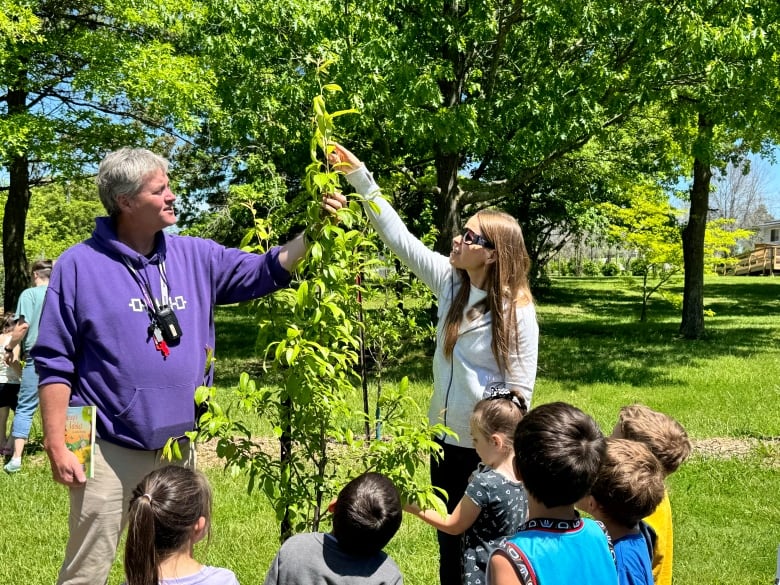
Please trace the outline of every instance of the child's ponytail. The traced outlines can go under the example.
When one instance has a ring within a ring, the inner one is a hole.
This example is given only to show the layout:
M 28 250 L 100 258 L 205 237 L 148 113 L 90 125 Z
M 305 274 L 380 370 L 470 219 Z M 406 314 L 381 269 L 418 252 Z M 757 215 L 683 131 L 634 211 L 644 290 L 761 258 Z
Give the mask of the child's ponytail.
M 157 555 L 155 548 L 155 516 L 153 508 L 153 500 L 151 494 L 142 493 L 139 485 L 134 491 L 129 507 L 128 530 L 125 552 L 124 563 L 127 585 L 158 585 Z
M 522 394 L 518 390 L 505 388 L 502 384 L 487 389 L 482 400 L 476 403 L 470 419 L 472 427 L 480 431 L 484 436 L 488 437 L 494 434 L 500 434 L 506 437 L 510 445 L 517 425 L 527 413 L 527 404 Z
M 206 534 L 210 534 L 211 492 L 207 479 L 199 472 L 179 466 L 170 465 L 150 472 L 134 489 L 129 507 L 128 528 L 125 552 L 126 585 L 159 585 L 159 566 L 163 561 L 186 547 L 192 536 L 193 529 L 202 517 L 206 520 Z

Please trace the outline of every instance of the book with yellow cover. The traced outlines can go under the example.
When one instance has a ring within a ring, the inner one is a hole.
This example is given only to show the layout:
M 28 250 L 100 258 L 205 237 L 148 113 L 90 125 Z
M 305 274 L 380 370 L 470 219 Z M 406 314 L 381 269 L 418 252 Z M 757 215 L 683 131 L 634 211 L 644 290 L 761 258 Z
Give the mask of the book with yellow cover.
M 95 439 L 96 406 L 71 406 L 67 408 L 65 428 L 65 442 L 68 449 L 74 453 L 83 466 L 87 478 L 94 477 L 93 454 Z

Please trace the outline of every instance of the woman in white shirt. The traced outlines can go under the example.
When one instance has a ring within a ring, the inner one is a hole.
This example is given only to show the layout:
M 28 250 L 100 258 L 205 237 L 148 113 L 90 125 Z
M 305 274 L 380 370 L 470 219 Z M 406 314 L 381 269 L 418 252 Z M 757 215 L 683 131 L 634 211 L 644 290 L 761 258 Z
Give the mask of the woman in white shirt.
M 470 475 L 477 467 L 479 458 L 471 444 L 469 422 L 474 405 L 493 389 L 504 387 L 518 389 L 530 405 L 536 374 L 538 347 L 538 326 L 528 280 L 530 262 L 519 223 L 508 214 L 493 210 L 482 210 L 467 220 L 462 233 L 454 238 L 449 257 L 432 251 L 410 233 L 397 213 L 382 196 L 372 176 L 355 155 L 340 145 L 335 145 L 331 158 L 345 174 L 348 181 L 363 198 L 364 208 L 372 224 L 384 242 L 412 272 L 432 289 L 438 300 L 437 340 L 433 363 L 434 390 L 428 414 L 431 424 L 443 423 L 457 433 L 458 438 L 446 436 L 440 440 L 443 457 L 431 460 L 431 482 L 447 492 L 450 514 L 463 495 Z M 441 585 L 461 585 L 461 537 L 439 533 Z M 376 204 L 377 213 L 369 202 Z

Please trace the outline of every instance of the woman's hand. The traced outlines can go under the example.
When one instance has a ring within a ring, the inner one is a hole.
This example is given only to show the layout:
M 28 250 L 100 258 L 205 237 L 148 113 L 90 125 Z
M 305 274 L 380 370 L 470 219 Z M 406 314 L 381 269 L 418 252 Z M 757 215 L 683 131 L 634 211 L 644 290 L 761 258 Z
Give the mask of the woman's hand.
M 334 147 L 333 151 L 328 155 L 329 161 L 336 169 L 348 174 L 352 173 L 362 166 L 362 162 L 349 150 L 337 143 L 331 141 L 330 145 Z

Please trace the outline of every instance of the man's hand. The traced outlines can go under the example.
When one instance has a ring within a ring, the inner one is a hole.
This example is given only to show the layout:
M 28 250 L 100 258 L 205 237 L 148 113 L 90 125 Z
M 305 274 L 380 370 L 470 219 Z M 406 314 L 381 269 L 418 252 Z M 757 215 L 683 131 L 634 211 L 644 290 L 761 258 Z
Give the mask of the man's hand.
M 53 479 L 57 482 L 69 487 L 78 487 L 83 486 L 86 482 L 86 475 L 81 464 L 75 454 L 66 448 L 64 444 L 58 448 L 46 450 L 49 458 L 52 470 Z
M 40 411 L 43 425 L 44 437 L 44 448 L 50 461 L 54 481 L 70 487 L 77 487 L 86 484 L 86 476 L 81 464 L 73 452 L 67 449 L 64 440 L 66 415 L 71 390 L 69 386 L 62 383 L 50 383 L 39 386 Z
M 339 193 L 334 193 L 322 196 L 322 208 L 324 212 L 331 216 L 334 216 L 341 209 L 346 206 L 347 200 L 343 194 Z

